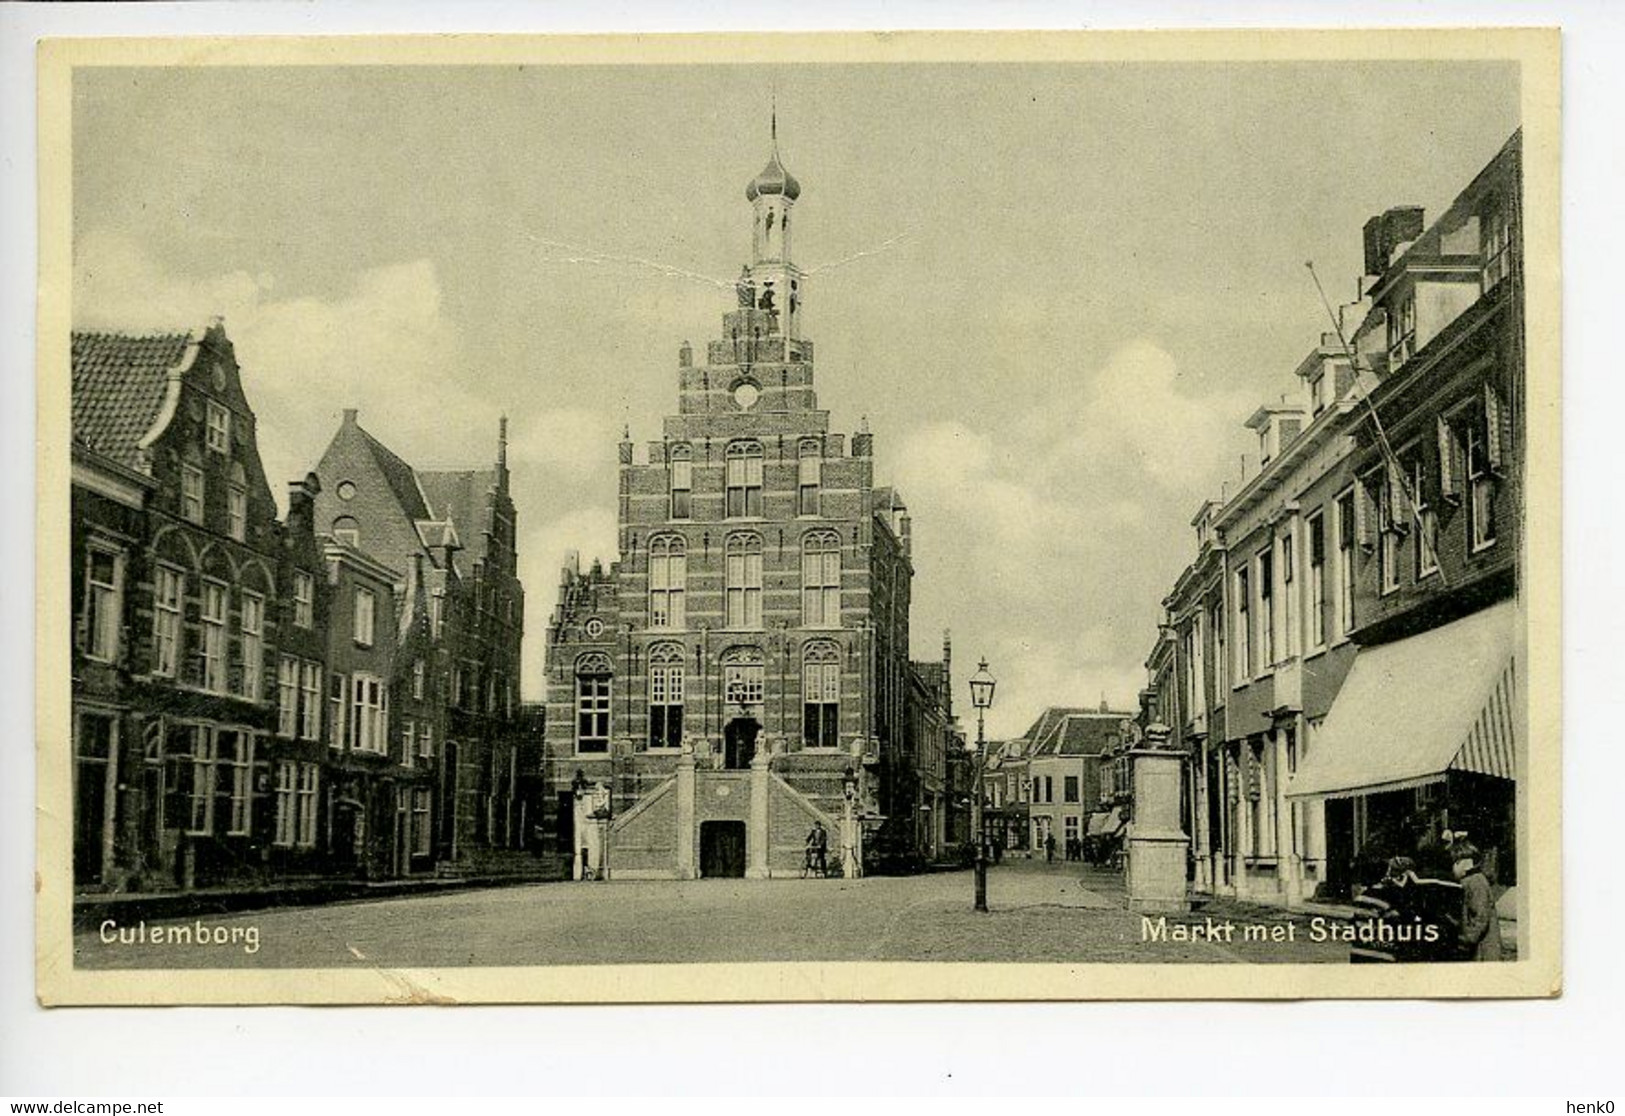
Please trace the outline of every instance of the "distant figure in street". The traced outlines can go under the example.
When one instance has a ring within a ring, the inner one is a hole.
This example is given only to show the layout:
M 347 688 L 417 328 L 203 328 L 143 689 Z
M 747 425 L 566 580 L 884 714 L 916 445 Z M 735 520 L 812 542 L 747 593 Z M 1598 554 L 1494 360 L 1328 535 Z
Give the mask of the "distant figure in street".
M 827 867 L 826 863 L 828 842 L 828 834 L 821 821 L 816 821 L 806 840 L 806 867 L 809 872 L 815 871 L 821 876 L 827 875 Z
M 1452 872 L 1462 888 L 1462 911 L 1459 942 L 1464 958 L 1476 961 L 1502 961 L 1502 943 L 1499 927 L 1499 918 L 1491 885 L 1482 870 L 1480 854 L 1476 846 L 1462 840 L 1452 845 L 1453 863 Z
M 1052 833 L 1045 836 L 1044 844 L 1047 863 L 1052 863 L 1056 844 Z
M 1004 850 L 1004 843 L 996 834 L 991 841 L 994 864 L 1002 863 L 1002 858 Z

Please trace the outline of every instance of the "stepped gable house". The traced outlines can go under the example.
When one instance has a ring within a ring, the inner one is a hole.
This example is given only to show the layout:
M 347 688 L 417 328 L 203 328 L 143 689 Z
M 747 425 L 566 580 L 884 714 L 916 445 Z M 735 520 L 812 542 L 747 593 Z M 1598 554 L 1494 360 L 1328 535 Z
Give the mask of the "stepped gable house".
M 325 843 L 324 725 L 320 700 L 328 606 L 320 556 L 308 519 L 278 523 L 232 343 L 219 320 L 199 331 L 134 335 L 77 331 L 72 337 L 71 465 L 72 691 L 75 886 L 78 891 L 171 890 L 251 884 L 282 873 L 320 870 Z M 293 696 L 308 699 L 289 734 L 279 734 L 278 662 L 298 663 Z
M 527 774 L 539 768 L 539 741 L 524 738 L 519 705 L 523 588 L 517 574 L 516 517 L 506 459 L 506 418 L 501 421 L 495 466 L 485 470 L 429 471 L 415 469 L 358 424 L 358 411 L 350 409 L 320 460 L 312 515 L 326 542 L 335 577 L 358 582 L 345 599 L 353 627 L 341 632 L 347 656 L 378 659 L 377 647 L 394 643 L 394 653 L 377 662 L 357 662 L 347 680 L 335 675 L 333 695 L 364 722 L 373 717 L 387 740 L 367 736 L 353 718 L 346 728 L 353 768 L 359 751 L 386 754 L 400 767 L 398 797 L 383 803 L 395 815 L 374 820 L 391 828 L 395 862 L 479 868 L 500 867 L 504 857 L 495 850 L 524 848 L 536 809 L 526 798 Z M 361 579 L 393 575 L 398 592 L 392 607 L 361 618 L 351 601 L 366 589 Z
M 737 300 L 698 362 L 686 341 L 678 352 L 678 409 L 640 453 L 629 439 L 619 444 L 618 562 L 564 570 L 548 634 L 546 748 L 551 840 L 576 873 L 664 877 L 771 875 L 800 870 L 805 836 L 816 821 L 828 829 L 831 862 L 852 857 L 863 841 L 861 815 L 894 846 L 916 841 L 915 803 L 918 781 L 905 737 L 909 688 L 910 521 L 899 494 L 874 482 L 872 435 L 835 433 L 815 393 L 813 344 L 802 332 L 807 283 L 791 252 L 800 184 L 781 164 L 776 146 L 768 165 L 745 188 L 751 216 L 751 255 L 737 282 Z

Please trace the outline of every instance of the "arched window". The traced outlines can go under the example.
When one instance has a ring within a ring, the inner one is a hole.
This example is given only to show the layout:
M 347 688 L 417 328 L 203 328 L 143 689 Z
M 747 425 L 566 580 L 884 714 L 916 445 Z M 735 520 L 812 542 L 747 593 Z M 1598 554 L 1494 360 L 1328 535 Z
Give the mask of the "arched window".
M 651 541 L 649 550 L 650 626 L 657 628 L 680 629 L 685 627 L 686 556 L 684 539 L 679 536 L 660 536 Z
M 804 748 L 837 748 L 839 743 L 840 662 L 839 651 L 833 643 L 822 640 L 807 644 L 803 654 Z
M 649 726 L 648 747 L 653 748 L 680 748 L 683 732 L 684 690 L 684 665 L 682 647 L 674 644 L 662 644 L 652 649 L 649 658 Z
M 729 536 L 726 543 L 725 580 L 726 626 L 735 629 L 760 628 L 762 623 L 762 542 L 760 536 L 753 534 L 735 534 Z
M 671 519 L 689 519 L 692 514 L 692 450 L 686 443 L 672 446 L 670 453 L 670 467 Z
M 806 439 L 800 443 L 798 463 L 798 515 L 815 516 L 820 513 L 820 501 L 822 448 L 816 439 Z
M 726 452 L 726 515 L 731 518 L 744 517 L 758 517 L 762 515 L 763 453 L 761 444 L 753 441 L 729 443 Z
M 804 626 L 839 626 L 841 621 L 841 548 L 839 538 L 834 532 L 818 531 L 804 536 L 802 559 L 802 601 Z
M 344 515 L 335 518 L 332 525 L 332 536 L 340 542 L 353 547 L 359 546 L 359 523 L 353 516 Z
M 609 750 L 612 670 L 609 658 L 601 653 L 590 653 L 579 660 L 576 667 L 577 752 L 581 754 L 606 754 Z

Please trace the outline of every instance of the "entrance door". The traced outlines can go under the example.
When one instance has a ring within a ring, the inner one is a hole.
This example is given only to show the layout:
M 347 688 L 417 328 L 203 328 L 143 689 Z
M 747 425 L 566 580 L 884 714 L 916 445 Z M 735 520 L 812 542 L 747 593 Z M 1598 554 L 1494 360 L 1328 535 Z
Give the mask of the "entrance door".
M 762 726 L 754 717 L 739 717 L 729 722 L 724 731 L 725 743 L 725 769 L 740 770 L 749 768 L 754 757 L 757 737 Z
M 705 878 L 741 878 L 745 876 L 746 853 L 746 823 L 742 821 L 707 821 L 700 824 L 700 875 Z
M 1355 852 L 1353 800 L 1345 798 L 1326 800 L 1324 811 L 1326 850 L 1326 887 L 1330 897 L 1345 898 L 1351 894 L 1352 870 Z

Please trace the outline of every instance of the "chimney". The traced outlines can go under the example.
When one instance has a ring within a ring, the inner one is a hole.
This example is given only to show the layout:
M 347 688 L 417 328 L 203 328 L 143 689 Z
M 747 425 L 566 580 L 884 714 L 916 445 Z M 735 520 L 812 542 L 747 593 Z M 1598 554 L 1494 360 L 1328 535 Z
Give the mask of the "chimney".
M 301 480 L 289 483 L 287 524 L 289 531 L 314 536 L 314 499 L 321 490 L 320 480 L 315 473 L 311 471 Z
M 685 340 L 682 344 L 679 351 L 679 368 L 690 368 L 693 364 L 693 350 L 689 341 Z
M 354 408 L 345 408 L 343 411 L 343 424 L 346 426 L 355 426 L 358 422 L 358 409 Z
M 1365 275 L 1379 276 L 1385 273 L 1392 262 L 1397 247 L 1417 239 L 1423 231 L 1425 212 L 1422 206 L 1408 205 L 1390 208 L 1382 214 L 1371 218 L 1366 222 L 1363 232 L 1365 264 Z

